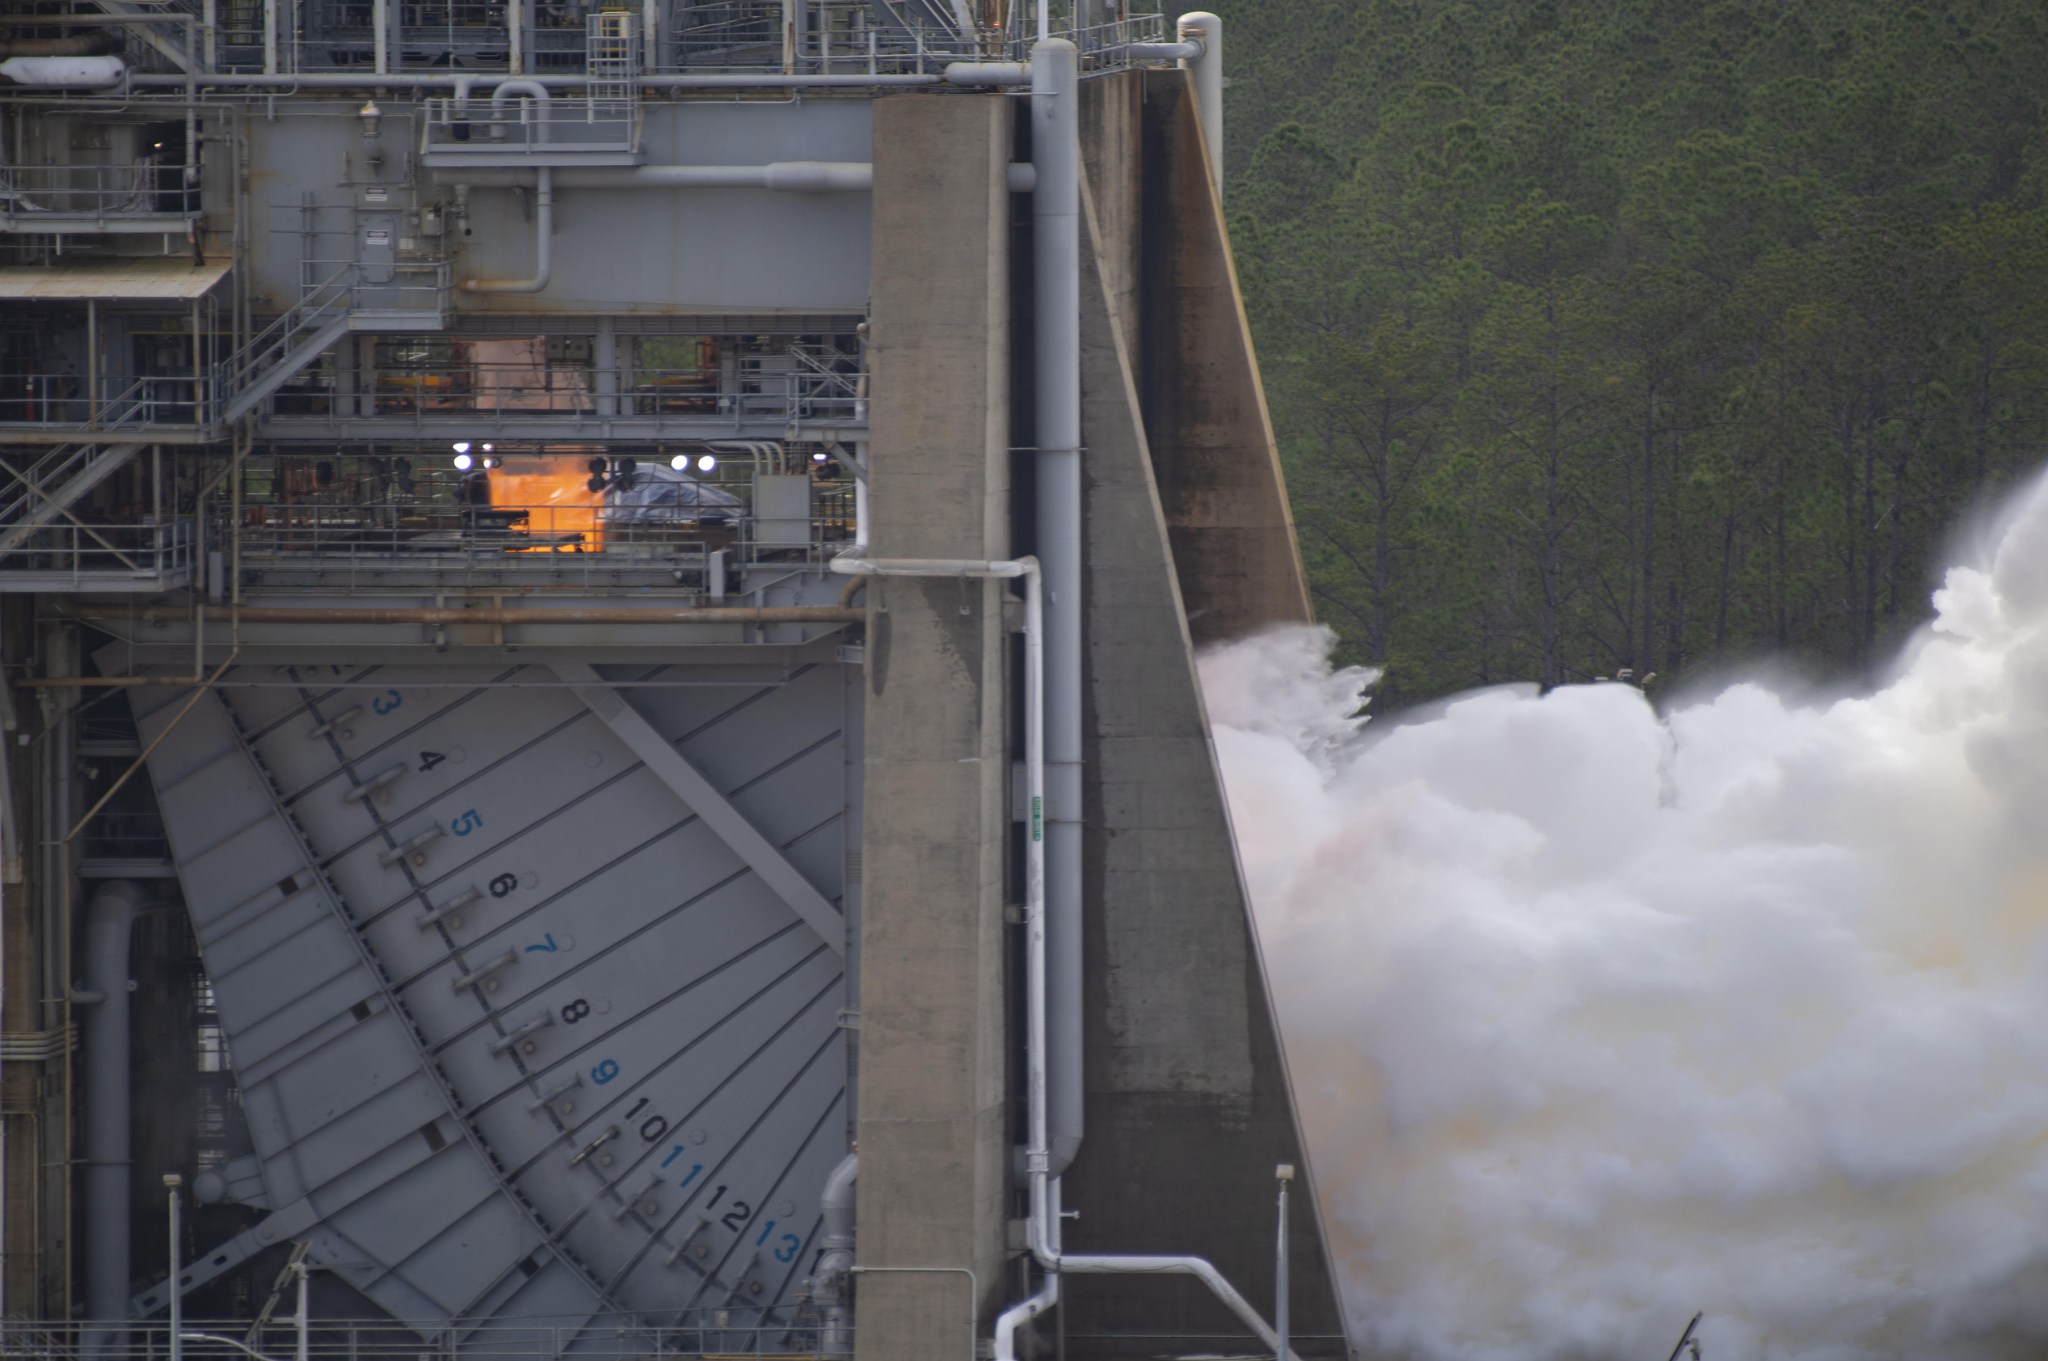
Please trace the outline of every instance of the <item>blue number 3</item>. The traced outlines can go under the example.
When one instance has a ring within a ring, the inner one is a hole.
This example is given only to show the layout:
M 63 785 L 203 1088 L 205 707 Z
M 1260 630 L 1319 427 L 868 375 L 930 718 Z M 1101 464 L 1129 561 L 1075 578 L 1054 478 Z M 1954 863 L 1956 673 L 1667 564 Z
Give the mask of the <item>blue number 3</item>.
M 792 1233 L 784 1233 L 773 1255 L 778 1262 L 788 1263 L 793 1260 L 802 1245 L 798 1236 Z
M 380 716 L 388 714 L 402 705 L 402 694 L 397 689 L 391 689 L 372 700 L 371 706 L 374 713 Z

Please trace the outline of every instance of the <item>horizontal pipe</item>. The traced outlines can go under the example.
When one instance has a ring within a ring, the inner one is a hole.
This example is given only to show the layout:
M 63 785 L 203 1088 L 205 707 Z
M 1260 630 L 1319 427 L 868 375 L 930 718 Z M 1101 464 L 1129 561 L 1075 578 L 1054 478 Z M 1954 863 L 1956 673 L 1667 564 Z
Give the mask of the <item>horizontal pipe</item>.
M 1099 1274 L 1182 1274 L 1196 1276 L 1252 1332 L 1277 1355 L 1284 1351 L 1285 1361 L 1301 1361 L 1291 1347 L 1283 1347 L 1276 1332 L 1211 1263 L 1199 1257 L 1159 1255 L 1068 1255 L 1058 1257 L 1058 1269 L 1068 1272 Z
M 1029 63 L 1019 62 L 961 62 L 952 62 L 945 68 L 944 77 L 947 83 L 965 86 L 1027 86 L 1031 80 Z
M 868 192 L 872 189 L 873 169 L 871 162 L 790 161 L 751 165 L 666 165 L 627 167 L 554 167 L 554 184 L 561 189 L 713 189 L 746 188 L 786 192 Z M 539 169 L 466 168 L 437 170 L 434 177 L 438 183 L 461 182 L 480 188 L 536 185 Z M 1036 182 L 1035 167 L 1024 161 L 1007 166 L 1008 187 L 1014 192 L 1032 192 Z
M 191 82 L 202 88 L 309 89 L 366 90 L 380 87 L 398 89 L 454 89 L 461 78 L 480 88 L 515 79 L 536 82 L 554 89 L 577 89 L 586 84 L 585 76 L 491 74 L 363 73 L 328 73 L 285 74 L 226 73 L 196 74 Z M 864 88 L 930 87 L 944 83 L 938 74 L 891 74 L 797 75 L 765 72 L 641 76 L 635 82 L 641 89 Z M 157 74 L 134 74 L 128 82 L 132 88 L 187 88 L 186 77 Z
M 870 558 L 848 554 L 833 558 L 829 569 L 836 574 L 858 577 L 883 576 L 992 578 L 1015 578 L 1028 576 L 1036 567 L 1034 560 L 911 559 Z
M 1195 39 L 1168 43 L 1130 43 L 1123 50 L 1133 60 L 1184 61 L 1194 61 L 1200 59 L 1204 52 L 1203 44 Z
M 206 619 L 247 624 L 270 623 L 389 624 L 583 624 L 798 623 L 856 623 L 865 620 L 865 609 L 833 606 L 595 607 L 480 608 L 370 607 L 245 607 L 207 606 L 203 612 Z M 150 608 L 129 611 L 119 607 L 91 606 L 74 610 L 74 617 L 91 622 L 179 623 L 190 619 L 188 611 Z M 25 681 L 27 685 L 55 683 L 50 681 Z M 163 684 L 161 679 L 139 683 Z

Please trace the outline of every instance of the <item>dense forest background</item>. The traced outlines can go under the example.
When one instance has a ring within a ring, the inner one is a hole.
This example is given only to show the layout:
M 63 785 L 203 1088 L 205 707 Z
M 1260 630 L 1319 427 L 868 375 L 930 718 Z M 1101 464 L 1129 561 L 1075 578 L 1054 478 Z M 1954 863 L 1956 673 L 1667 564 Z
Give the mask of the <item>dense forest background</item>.
M 1226 23 L 1229 94 L 1227 210 L 1320 615 L 1342 635 L 1345 659 L 1385 666 L 1382 705 L 1500 680 L 1569 681 L 1631 668 L 1668 679 L 1775 654 L 1839 676 L 1865 670 L 1921 620 L 1958 522 L 2042 461 L 2048 418 L 2048 5 L 2017 0 L 1214 0 Z

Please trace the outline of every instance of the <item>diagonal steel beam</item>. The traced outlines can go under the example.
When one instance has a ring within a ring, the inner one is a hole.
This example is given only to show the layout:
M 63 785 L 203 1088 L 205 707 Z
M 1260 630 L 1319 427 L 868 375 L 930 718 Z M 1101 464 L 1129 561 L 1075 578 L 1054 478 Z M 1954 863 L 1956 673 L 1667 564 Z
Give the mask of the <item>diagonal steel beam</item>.
M 549 663 L 558 676 L 572 687 L 573 692 L 710 828 L 839 955 L 845 956 L 845 924 L 842 915 L 747 817 L 589 665 L 558 661 Z
M 19 519 L 0 531 L 0 554 L 13 551 L 37 530 L 61 515 L 78 522 L 68 509 L 112 473 L 126 464 L 143 446 L 139 443 L 106 446 L 59 487 L 53 489 L 22 479 L 38 499 L 38 503 L 25 506 Z

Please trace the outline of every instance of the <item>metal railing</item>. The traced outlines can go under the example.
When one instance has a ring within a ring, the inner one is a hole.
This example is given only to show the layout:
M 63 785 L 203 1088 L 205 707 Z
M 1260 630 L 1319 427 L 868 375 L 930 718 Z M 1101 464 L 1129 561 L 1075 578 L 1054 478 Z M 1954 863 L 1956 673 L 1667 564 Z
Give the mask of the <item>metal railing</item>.
M 896 0 L 889 18 L 863 0 L 812 0 L 797 8 L 776 0 L 656 0 L 650 43 L 638 59 L 646 73 L 937 74 L 957 60 L 1024 60 L 1036 35 L 1029 6 L 1016 6 L 1012 27 L 964 32 L 938 16 L 951 13 L 950 3 L 922 7 Z M 537 0 L 518 6 L 519 31 L 507 27 L 508 6 L 476 0 L 418 3 L 391 0 L 392 17 L 382 56 L 392 72 L 446 70 L 450 64 L 479 73 L 510 71 L 516 49 L 524 72 L 572 75 L 587 70 L 591 45 L 588 7 Z M 283 26 L 275 36 L 278 70 L 286 72 L 365 72 L 376 64 L 378 46 L 370 0 L 341 0 L 337 3 L 278 6 Z M 1162 14 L 1141 14 L 1086 27 L 1056 14 L 1052 31 L 1077 42 L 1087 71 L 1111 70 L 1132 64 L 1128 46 L 1165 40 L 1172 26 Z M 220 70 L 245 72 L 263 69 L 265 38 L 259 20 L 231 5 L 218 33 Z M 290 24 L 294 9 L 303 17 L 295 29 Z
M 248 572 L 273 585 L 289 580 L 312 588 L 345 590 L 407 582 L 578 587 L 592 590 L 632 583 L 708 588 L 715 558 L 734 569 L 758 562 L 794 567 L 818 566 L 844 547 L 855 531 L 855 494 L 848 480 L 814 481 L 799 519 L 756 522 L 747 481 L 707 484 L 713 504 L 624 504 L 594 496 L 576 503 L 464 505 L 430 491 L 356 500 L 369 487 L 338 480 L 328 492 L 301 499 L 245 497 L 239 519 L 221 506 L 208 538 Z
M 160 814 L 152 810 L 145 812 L 108 810 L 98 815 L 87 825 L 80 838 L 82 859 L 93 861 L 161 862 L 170 860 L 169 844 Z
M 355 270 L 352 262 L 336 268 L 303 290 L 300 298 L 289 310 L 275 318 L 215 366 L 216 385 L 229 399 L 292 353 L 307 336 L 329 325 L 337 315 L 344 313 L 352 302 Z
M 500 416 L 635 418 L 661 425 L 668 418 L 694 438 L 718 438 L 720 427 L 736 435 L 764 424 L 779 427 L 806 424 L 853 425 L 860 414 L 855 375 L 784 370 L 726 385 L 716 369 L 631 369 L 478 361 L 456 364 L 394 366 L 356 377 L 354 393 L 337 392 L 333 374 L 309 370 L 269 400 L 274 417 L 375 418 L 406 422 L 422 436 L 462 425 L 464 418 Z
M 208 379 L 191 375 L 102 375 L 98 394 L 90 393 L 88 381 L 77 373 L 0 373 L 0 423 L 45 425 L 71 431 L 116 431 L 140 427 L 206 425 L 213 419 L 213 384 Z
M 0 218 L 19 220 L 58 214 L 99 218 L 167 216 L 186 217 L 199 213 L 198 166 L 145 160 L 122 164 L 90 163 L 43 165 L 13 165 L 0 170 Z
M 186 517 L 151 523 L 81 523 L 68 520 L 37 528 L 15 549 L 0 554 L 0 589 L 67 590 L 168 589 L 190 580 L 196 565 L 197 528 L 194 518 Z
M 564 96 L 547 101 L 519 98 L 493 106 L 488 99 L 431 98 L 425 101 L 427 150 L 478 155 L 503 155 L 512 161 L 529 164 L 537 153 L 631 152 L 634 148 L 638 129 L 637 102 L 631 99 Z
M 397 1322 L 314 1320 L 307 1330 L 305 1356 L 323 1361 L 620 1361 L 706 1361 L 728 1357 L 810 1361 L 818 1357 L 821 1328 L 807 1306 L 779 1309 L 688 1310 L 678 1322 L 660 1326 L 623 1316 L 605 1316 L 582 1322 L 555 1318 Z M 0 1321 L 0 1357 L 10 1361 L 166 1361 L 170 1354 L 169 1326 L 164 1321 L 32 1322 Z M 247 1320 L 185 1321 L 180 1329 L 183 1356 L 190 1361 L 250 1361 L 251 1354 L 267 1361 L 292 1361 L 300 1345 L 294 1323 L 288 1316 L 252 1329 Z

